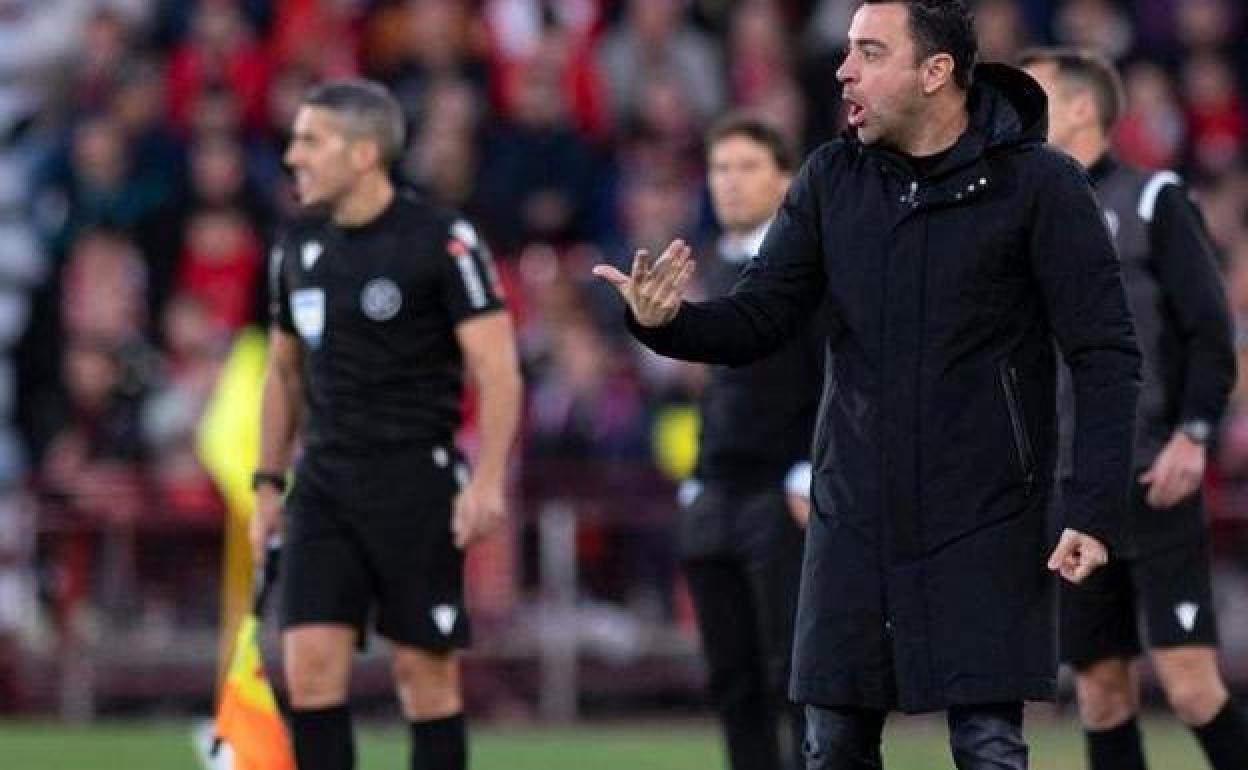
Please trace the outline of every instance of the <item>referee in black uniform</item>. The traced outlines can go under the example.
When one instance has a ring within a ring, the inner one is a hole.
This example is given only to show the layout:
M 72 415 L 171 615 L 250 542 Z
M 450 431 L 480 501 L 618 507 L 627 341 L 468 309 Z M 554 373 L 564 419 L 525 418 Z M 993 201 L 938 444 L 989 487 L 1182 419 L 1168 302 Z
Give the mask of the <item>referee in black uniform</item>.
M 709 668 L 711 700 L 722 722 L 731 770 L 776 770 L 800 767 L 804 720 L 786 696 L 802 556 L 803 532 L 787 508 L 785 478 L 796 465 L 807 462 L 822 378 L 820 344 L 813 331 L 763 360 L 744 367 L 715 366 L 701 404 L 702 423 L 698 461 L 694 477 L 682 485 L 679 546 Z M 707 136 L 708 184 L 713 207 L 724 234 L 703 275 L 711 295 L 726 294 L 756 253 L 791 180 L 792 158 L 782 137 L 766 123 L 732 114 L 713 126 Z
M 288 226 L 275 247 L 271 266 L 273 325 L 263 396 L 260 463 L 255 479 L 257 505 L 250 536 L 258 554 L 270 536 L 284 527 L 281 591 L 284 665 L 292 707 L 291 726 L 299 770 L 344 770 L 355 765 L 347 696 L 353 645 L 370 621 L 393 645 L 393 676 L 404 716 L 410 721 L 412 770 L 463 770 L 467 760 L 457 650 L 469 642 L 462 578 L 462 548 L 493 530 L 504 516 L 504 469 L 518 421 L 521 387 L 512 331 L 486 249 L 469 223 L 395 188 L 387 172 L 404 145 L 401 107 L 382 86 L 357 79 L 317 86 L 302 99 L 286 158 L 305 214 Z M 479 401 L 481 446 L 476 469 L 470 474 L 452 442 L 459 422 L 464 370 L 471 376 Z M 299 435 L 302 450 L 282 517 L 284 480 Z
M 1248 731 L 1243 714 L 1230 699 L 1216 666 L 1216 628 L 1200 488 L 1209 440 L 1222 413 L 1236 374 L 1229 310 L 1211 247 L 1199 216 L 1177 176 L 1171 171 L 1147 172 L 1119 163 L 1109 151 L 1109 136 L 1120 109 L 1121 86 L 1112 65 L 1098 55 L 1074 49 L 1042 49 L 1025 53 L 1022 64 L 1042 85 L 1049 100 L 1050 140 L 1086 166 L 1120 255 L 1123 279 L 1143 359 L 1143 386 L 1137 414 L 1135 465 L 1138 473 L 1121 556 L 1080 585 L 1062 585 L 1062 654 L 1074 669 L 1091 770 L 1142 770 L 1145 765 L 1137 721 L 1138 687 L 1131 661 L 1141 653 L 1141 624 L 1159 680 L 1176 715 L 1194 731 L 1214 770 L 1248 769 Z M 1063 447 L 1063 473 L 1069 473 L 1070 446 Z M 1067 399 L 1063 417 L 1068 422 L 1073 407 Z

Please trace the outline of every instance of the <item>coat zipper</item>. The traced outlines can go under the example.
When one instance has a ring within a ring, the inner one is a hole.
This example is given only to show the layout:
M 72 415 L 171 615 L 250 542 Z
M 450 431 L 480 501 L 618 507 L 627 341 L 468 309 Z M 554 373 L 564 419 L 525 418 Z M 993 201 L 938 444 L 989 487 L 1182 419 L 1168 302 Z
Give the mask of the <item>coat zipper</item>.
M 1000 367 L 1001 380 L 1005 395 L 1011 424 L 1013 437 L 1024 479 L 1026 496 L 1030 496 L 1034 487 L 1035 475 L 1035 463 L 1033 450 L 1019 396 L 1017 368 L 1003 360 Z

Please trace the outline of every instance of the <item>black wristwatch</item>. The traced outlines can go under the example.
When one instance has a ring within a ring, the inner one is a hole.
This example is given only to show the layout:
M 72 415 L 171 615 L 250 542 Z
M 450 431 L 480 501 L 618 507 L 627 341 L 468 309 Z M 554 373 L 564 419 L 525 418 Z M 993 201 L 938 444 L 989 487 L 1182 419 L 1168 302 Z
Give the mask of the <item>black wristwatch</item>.
M 1201 419 L 1192 419 L 1182 422 L 1178 427 L 1178 431 L 1181 433 L 1193 443 L 1202 446 L 1207 445 L 1212 436 L 1212 426 L 1209 421 Z
M 262 485 L 270 485 L 280 494 L 285 494 L 287 487 L 287 482 L 285 474 L 258 470 L 252 473 L 251 484 L 252 491 L 258 491 Z

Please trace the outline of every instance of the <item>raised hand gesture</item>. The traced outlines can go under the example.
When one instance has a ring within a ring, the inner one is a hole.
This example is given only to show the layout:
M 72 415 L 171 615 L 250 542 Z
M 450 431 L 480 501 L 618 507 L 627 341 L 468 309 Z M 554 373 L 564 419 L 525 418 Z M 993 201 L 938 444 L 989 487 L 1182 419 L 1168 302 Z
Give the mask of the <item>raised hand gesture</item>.
M 690 247 L 682 240 L 676 239 L 670 244 L 657 261 L 652 259 L 647 251 L 639 250 L 635 253 L 630 276 L 609 265 L 594 266 L 593 273 L 611 283 L 621 294 L 638 323 L 646 327 L 657 327 L 668 323 L 678 312 L 685 289 L 694 270 Z

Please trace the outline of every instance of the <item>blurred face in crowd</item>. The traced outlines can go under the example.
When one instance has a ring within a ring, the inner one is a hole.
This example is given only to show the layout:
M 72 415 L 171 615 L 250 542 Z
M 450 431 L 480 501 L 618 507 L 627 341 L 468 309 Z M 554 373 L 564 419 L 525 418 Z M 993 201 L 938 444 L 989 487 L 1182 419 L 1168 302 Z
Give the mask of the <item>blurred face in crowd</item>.
M 124 136 L 119 125 L 112 118 L 99 117 L 83 122 L 77 129 L 74 145 L 74 163 L 76 171 L 87 184 L 97 187 L 109 188 L 121 183 L 126 173 L 126 156 Z
M 203 301 L 187 293 L 173 296 L 166 307 L 163 318 L 166 343 L 169 352 L 175 356 L 192 356 L 211 352 L 218 337 L 218 330 Z
M 730 135 L 715 141 L 709 152 L 708 186 L 716 216 L 724 230 L 730 233 L 749 233 L 771 218 L 781 202 L 789 181 L 789 175 L 778 166 L 772 153 L 767 146 L 745 135 Z
M 979 0 L 974 9 L 980 59 L 984 61 L 1007 61 L 1013 58 L 1021 47 L 1024 32 L 1019 5 L 1013 0 Z
M 640 38 L 648 44 L 657 45 L 667 41 L 676 27 L 681 14 L 685 12 L 685 0 L 631 0 L 629 7 L 629 20 L 633 28 Z
M 412 54 L 431 68 L 446 69 L 463 54 L 464 32 L 468 25 L 465 3 L 460 0 L 407 0 L 407 13 L 410 47 Z
M 114 356 L 97 345 L 72 343 L 65 354 L 65 382 L 71 401 L 76 409 L 86 414 L 95 414 L 104 408 L 110 395 L 120 382 L 121 373 L 119 364 Z
M 1024 70 L 1037 81 L 1045 92 L 1048 102 L 1048 139 L 1050 143 L 1068 152 L 1073 148 L 1077 137 L 1087 131 L 1099 132 L 1099 121 L 1094 97 L 1090 88 L 1061 75 L 1056 64 L 1049 62 L 1042 62 L 1027 66 Z
M 334 206 L 349 194 L 363 175 L 380 167 L 381 152 L 376 141 L 349 132 L 344 117 L 330 109 L 304 105 L 296 114 L 291 140 L 285 155 L 285 162 L 293 172 L 297 197 L 303 206 Z
M 908 25 L 908 7 L 903 3 L 865 4 L 856 11 L 848 33 L 849 49 L 845 59 L 836 74 L 843 87 L 843 98 L 848 108 L 848 123 L 863 143 L 898 148 L 914 125 L 923 120 L 924 98 L 920 64 L 916 62 L 915 48 Z
M 243 190 L 245 179 L 245 170 L 240 148 L 232 139 L 224 136 L 214 136 L 199 140 L 192 148 L 191 161 L 191 174 L 192 186 L 198 198 L 204 202 L 220 204 L 229 201 Z

